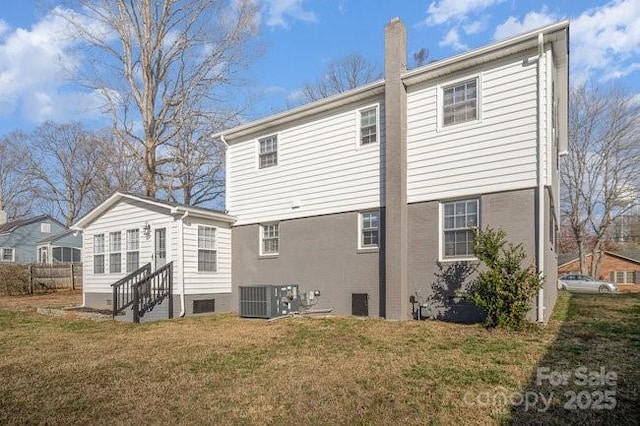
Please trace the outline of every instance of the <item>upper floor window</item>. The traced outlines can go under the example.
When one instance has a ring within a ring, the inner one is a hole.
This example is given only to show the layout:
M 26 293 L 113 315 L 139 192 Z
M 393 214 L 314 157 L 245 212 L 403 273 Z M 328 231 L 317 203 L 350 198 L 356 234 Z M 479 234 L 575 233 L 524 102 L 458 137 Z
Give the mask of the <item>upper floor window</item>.
M 41 223 L 41 232 L 44 233 L 50 233 L 51 231 L 51 225 L 48 223 Z
M 270 167 L 277 165 L 278 161 L 278 147 L 277 134 L 257 140 L 259 141 L 259 169 Z
M 360 145 L 365 145 L 374 143 L 378 141 L 378 128 L 377 107 L 371 107 L 359 111 L 360 123 Z
M 0 261 L 5 262 L 14 262 L 15 258 L 14 248 L 0 248 Z
M 278 254 L 279 250 L 279 224 L 273 224 L 261 225 L 261 255 L 273 255 Z
M 471 200 L 461 200 L 443 203 L 443 250 L 444 258 L 472 257 L 474 253 L 473 250 L 475 235 L 475 228 L 477 228 L 479 223 L 479 202 L 476 198 Z
M 443 88 L 443 117 L 442 126 L 448 126 L 473 121 L 478 119 L 478 77 L 472 79 L 457 83 Z
M 217 272 L 216 230 L 216 228 L 208 226 L 198 226 L 198 272 Z
M 360 243 L 361 248 L 374 248 L 378 247 L 379 241 L 379 211 L 360 212 L 360 226 L 361 230 Z

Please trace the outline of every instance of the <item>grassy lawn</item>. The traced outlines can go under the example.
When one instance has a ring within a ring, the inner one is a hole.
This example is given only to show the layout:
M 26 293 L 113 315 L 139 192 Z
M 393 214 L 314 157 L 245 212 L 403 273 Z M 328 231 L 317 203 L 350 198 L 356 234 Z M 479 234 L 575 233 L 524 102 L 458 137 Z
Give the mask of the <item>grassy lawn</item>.
M 137 424 L 411 424 L 576 423 L 638 424 L 640 417 L 640 294 L 563 296 L 559 300 L 551 325 L 521 333 L 486 330 L 482 327 L 434 322 L 394 322 L 345 318 L 319 319 L 290 319 L 272 323 L 240 319 L 227 314 L 137 325 L 46 317 L 31 312 L 32 302 L 0 303 L 0 424 Z M 618 373 L 614 385 L 578 386 L 573 378 L 567 385 L 553 386 L 546 380 L 536 385 L 536 368 L 548 367 L 551 372 L 570 373 L 583 366 L 588 373 L 604 369 Z M 616 407 L 612 410 L 568 410 L 566 392 L 590 392 L 615 391 Z M 513 405 L 500 397 L 539 394 L 547 396 L 554 394 L 547 412 L 536 412 L 542 405 Z

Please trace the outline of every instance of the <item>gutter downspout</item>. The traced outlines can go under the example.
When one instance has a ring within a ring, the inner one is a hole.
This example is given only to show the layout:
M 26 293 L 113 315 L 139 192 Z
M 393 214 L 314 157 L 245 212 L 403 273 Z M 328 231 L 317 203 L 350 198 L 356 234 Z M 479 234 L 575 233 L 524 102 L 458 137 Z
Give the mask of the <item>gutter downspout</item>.
M 542 88 L 541 73 L 542 70 L 541 61 L 544 54 L 544 35 L 541 31 L 538 35 L 537 85 L 538 97 L 538 124 L 537 141 L 538 171 L 537 175 L 538 185 L 538 210 L 537 214 L 538 218 L 537 243 L 537 269 L 540 277 L 544 278 L 544 218 L 544 192 L 543 169 L 542 171 L 543 161 L 542 136 L 544 130 L 542 126 L 543 115 L 542 106 L 542 98 L 543 92 Z M 537 297 L 537 322 L 544 323 L 544 284 L 539 290 Z
M 181 298 L 181 310 L 179 316 L 181 318 L 185 316 L 186 312 L 185 294 L 184 265 L 184 219 L 186 219 L 189 213 L 188 211 L 185 211 L 183 215 L 181 216 L 180 221 L 180 270 L 181 292 L 180 294 Z

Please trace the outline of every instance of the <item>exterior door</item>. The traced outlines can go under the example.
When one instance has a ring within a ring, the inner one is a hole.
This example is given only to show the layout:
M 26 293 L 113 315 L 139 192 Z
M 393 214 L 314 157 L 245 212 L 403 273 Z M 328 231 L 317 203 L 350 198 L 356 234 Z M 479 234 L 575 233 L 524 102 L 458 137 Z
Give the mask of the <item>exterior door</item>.
M 369 316 L 368 307 L 369 309 L 368 302 L 368 294 L 364 293 L 352 293 L 352 315 L 357 316 Z
M 167 263 L 167 249 L 166 232 L 166 228 L 156 228 L 154 232 L 154 254 L 155 270 L 159 269 Z

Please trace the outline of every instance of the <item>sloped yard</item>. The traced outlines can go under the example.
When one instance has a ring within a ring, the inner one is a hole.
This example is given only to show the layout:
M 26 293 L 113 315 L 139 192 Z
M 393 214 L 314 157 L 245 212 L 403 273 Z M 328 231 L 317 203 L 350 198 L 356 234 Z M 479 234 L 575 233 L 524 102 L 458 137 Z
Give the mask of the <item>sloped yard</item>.
M 524 333 L 488 331 L 481 327 L 432 322 L 393 322 L 347 318 L 285 320 L 273 323 L 237 319 L 232 315 L 206 316 L 138 325 L 47 317 L 32 313 L 32 303 L 0 301 L 0 424 L 177 424 L 479 424 L 544 422 L 586 424 L 606 421 L 615 424 L 637 423 L 640 419 L 640 295 L 562 295 L 551 325 Z M 537 367 L 566 374 L 584 366 L 589 372 L 604 369 L 618 373 L 615 386 L 554 386 L 547 381 L 536 384 Z M 615 409 L 564 409 L 569 390 L 615 390 Z M 554 394 L 545 413 L 519 402 L 517 395 Z

